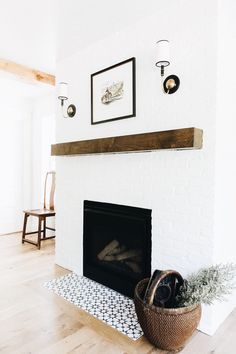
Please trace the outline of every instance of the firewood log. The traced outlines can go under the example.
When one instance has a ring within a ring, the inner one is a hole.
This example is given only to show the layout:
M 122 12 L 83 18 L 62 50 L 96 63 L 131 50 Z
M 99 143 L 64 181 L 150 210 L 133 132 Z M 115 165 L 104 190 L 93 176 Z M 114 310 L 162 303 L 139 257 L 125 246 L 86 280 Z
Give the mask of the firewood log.
M 116 254 L 108 254 L 105 256 L 104 256 L 102 260 L 107 261 L 123 261 L 127 259 L 129 259 L 133 261 L 140 262 L 141 258 L 141 250 L 137 249 L 132 249 L 130 250 L 120 252 L 122 253 Z
M 127 248 L 123 245 L 119 246 L 118 246 L 112 250 L 112 251 L 107 254 L 107 256 L 116 255 L 121 253 L 125 251 L 126 249 Z
M 119 242 L 116 240 L 114 240 L 112 241 L 106 246 L 105 247 L 97 256 L 99 260 L 103 260 L 105 256 L 111 252 L 113 252 L 111 251 L 119 246 Z
M 106 255 L 103 259 L 103 261 L 116 261 L 117 259 L 116 260 L 116 255 Z
M 141 258 L 141 250 L 137 249 L 132 249 L 130 250 L 120 252 L 122 253 L 116 254 L 108 254 L 105 256 L 104 256 L 102 260 L 105 261 L 123 261 L 127 259 L 132 259 L 132 261 L 136 260 L 136 262 L 140 262 Z
M 129 267 L 136 273 L 141 273 L 141 269 L 139 265 L 137 263 L 130 261 L 125 261 L 124 263 Z
M 116 256 L 116 260 L 119 261 L 135 257 L 141 255 L 141 250 L 139 249 L 132 249 L 130 250 L 122 252 L 124 253 L 119 254 Z

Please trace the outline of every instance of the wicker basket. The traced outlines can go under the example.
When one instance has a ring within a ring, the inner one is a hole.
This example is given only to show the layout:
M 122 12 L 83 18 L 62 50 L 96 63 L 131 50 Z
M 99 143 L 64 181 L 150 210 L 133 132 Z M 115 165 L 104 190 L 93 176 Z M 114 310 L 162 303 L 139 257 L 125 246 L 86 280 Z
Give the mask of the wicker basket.
M 157 347 L 164 350 L 173 351 L 177 352 L 182 350 L 187 340 L 193 333 L 197 327 L 201 316 L 201 305 L 195 305 L 187 307 L 177 308 L 163 308 L 157 307 L 152 304 L 147 305 L 147 304 L 143 302 L 142 297 L 148 283 L 149 279 L 147 278 L 138 283 L 135 289 L 134 303 L 138 319 L 142 329 L 145 335 L 150 342 Z

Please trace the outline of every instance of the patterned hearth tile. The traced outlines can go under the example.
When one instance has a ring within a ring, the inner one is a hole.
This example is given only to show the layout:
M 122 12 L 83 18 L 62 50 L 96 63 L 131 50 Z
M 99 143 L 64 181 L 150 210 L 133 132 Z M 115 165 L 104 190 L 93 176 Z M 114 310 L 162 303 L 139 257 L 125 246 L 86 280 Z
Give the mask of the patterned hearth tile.
M 143 333 L 137 319 L 133 301 L 121 294 L 109 288 L 83 276 L 80 276 L 74 273 L 70 273 L 66 275 L 44 283 L 44 287 L 55 293 L 71 303 L 81 308 L 90 314 L 114 328 L 126 335 L 131 339 L 136 340 L 141 337 Z

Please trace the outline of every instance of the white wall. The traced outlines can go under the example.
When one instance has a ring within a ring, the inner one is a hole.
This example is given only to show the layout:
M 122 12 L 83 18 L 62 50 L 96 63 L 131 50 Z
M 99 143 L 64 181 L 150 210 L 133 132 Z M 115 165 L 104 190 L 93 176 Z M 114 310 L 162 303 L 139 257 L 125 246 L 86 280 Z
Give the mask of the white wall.
M 131 23 L 130 27 L 90 46 L 58 62 L 57 79 L 69 82 L 71 102 L 79 106 L 76 119 L 66 120 L 62 118 L 59 109 L 57 116 L 57 142 L 130 134 L 194 126 L 204 129 L 204 148 L 198 151 L 164 151 L 134 154 L 110 154 L 95 156 L 57 157 L 57 226 L 56 263 L 82 274 L 83 200 L 87 199 L 141 207 L 152 209 L 152 268 L 166 269 L 170 268 L 179 270 L 184 276 L 202 267 L 213 263 L 214 229 L 214 206 L 216 103 L 217 39 L 217 5 L 215 1 L 191 1 L 183 0 L 174 2 L 169 0 L 164 2 L 156 1 L 156 11 L 153 16 L 136 23 Z M 133 56 L 137 59 L 137 116 L 130 119 L 91 126 L 90 121 L 90 77 L 92 73 Z M 156 50 L 155 41 L 165 38 L 170 39 L 172 54 L 171 66 L 167 69 L 166 74 L 173 73 L 179 75 L 181 82 L 180 90 L 172 96 L 163 95 L 160 86 L 160 72 L 155 66 Z M 201 327 L 210 334 L 213 328 L 212 317 L 213 307 L 208 309 L 202 320 Z M 127 11 L 132 10 L 127 3 Z M 214 318 L 217 326 L 218 320 Z
M 56 6 L 54 6 L 54 12 L 56 15 L 57 31 L 56 29 L 57 39 L 57 60 L 62 60 L 69 55 L 69 56 L 86 47 L 91 44 L 110 36 L 114 33 L 119 33 L 119 31 L 147 16 L 151 16 L 153 12 L 161 11 L 160 3 L 155 0 L 142 1 L 132 0 L 119 0 L 118 2 L 107 0 L 101 0 L 97 1 L 91 0 L 86 0 L 86 2 L 75 0 L 66 1 L 62 0 L 56 0 Z M 177 0 L 180 6 L 185 4 L 181 1 Z
M 16 232 L 22 230 L 23 222 L 23 209 L 38 208 L 42 206 L 44 181 L 46 172 L 54 167 L 54 160 L 50 155 L 50 145 L 54 142 L 55 136 L 55 132 L 54 93 L 52 89 L 28 85 L 19 82 L 11 78 L 0 75 L 0 94 L 1 98 L 0 117 L 0 162 L 1 166 L 0 187 L 0 234 Z
M 214 262 L 219 263 L 232 262 L 236 263 L 236 256 L 235 251 L 236 247 L 235 232 L 236 208 L 236 165 L 235 160 L 236 152 L 235 139 L 234 134 L 236 130 L 236 109 L 235 102 L 236 82 L 232 74 L 232 69 L 236 61 L 236 50 L 235 46 L 236 40 L 236 24 L 235 20 L 236 4 L 234 0 L 220 0 L 218 4 L 218 11 L 220 15 L 218 18 L 218 56 L 217 87 L 217 105 L 216 128 L 216 135 L 215 168 L 216 174 L 215 197 L 215 219 L 214 242 Z M 236 305 L 236 292 L 230 297 L 228 297 L 228 301 L 223 303 L 218 303 L 213 314 L 213 324 L 220 321 L 222 322 Z
M 53 92 L 38 97 L 32 100 L 31 101 L 32 112 L 31 119 L 32 120 L 31 127 L 31 159 L 30 163 L 31 169 L 31 181 L 32 186 L 31 191 L 31 198 L 30 203 L 27 208 L 34 209 L 43 208 L 44 202 L 44 186 L 46 173 L 55 169 L 55 158 L 51 156 L 51 146 L 55 141 L 55 93 Z M 30 223 L 28 223 L 28 229 L 37 230 L 37 222 L 36 218 L 30 218 Z M 48 226 L 53 227 L 55 226 L 55 221 L 53 217 L 47 220 Z M 47 234 L 48 236 L 53 233 L 48 229 Z
M 55 108 L 54 91 L 52 93 L 38 97 L 31 101 L 32 109 L 32 128 L 31 132 L 32 140 L 32 159 L 31 163 L 32 179 L 32 191 L 31 208 L 36 208 L 43 207 L 43 198 L 45 177 L 47 172 L 55 169 L 55 158 L 51 156 L 51 146 L 55 141 Z
M 30 111 L 26 101 L 13 99 L 12 102 L 5 100 L 0 109 L 0 157 L 1 173 L 0 194 L 0 234 L 8 233 L 18 231 L 22 229 L 22 212 L 24 205 L 29 199 L 29 193 L 24 194 L 23 190 L 24 185 L 29 177 L 30 170 L 30 166 L 25 163 L 26 144 L 29 142 L 29 136 L 27 132 L 29 125 Z

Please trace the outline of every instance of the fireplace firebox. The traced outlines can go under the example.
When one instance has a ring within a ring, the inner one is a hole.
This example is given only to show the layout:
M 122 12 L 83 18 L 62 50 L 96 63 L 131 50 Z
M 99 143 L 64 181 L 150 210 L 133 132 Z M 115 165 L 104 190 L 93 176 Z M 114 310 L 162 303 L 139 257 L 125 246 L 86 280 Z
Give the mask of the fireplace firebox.
M 138 281 L 146 277 L 150 277 L 151 271 L 151 210 L 140 208 L 86 200 L 84 203 L 84 221 L 83 244 L 83 275 L 132 298 L 134 294 L 134 289 Z

